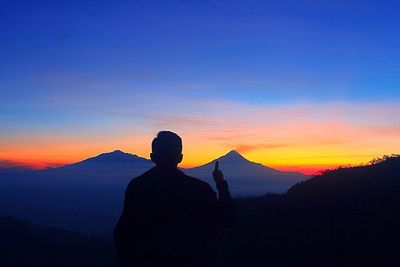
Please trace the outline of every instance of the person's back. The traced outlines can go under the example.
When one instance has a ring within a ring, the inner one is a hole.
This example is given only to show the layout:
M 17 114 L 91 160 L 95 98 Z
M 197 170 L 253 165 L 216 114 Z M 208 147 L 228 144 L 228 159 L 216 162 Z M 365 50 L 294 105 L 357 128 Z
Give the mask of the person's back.
M 209 265 L 209 247 L 215 238 L 216 234 L 221 227 L 232 225 L 234 215 L 234 205 L 229 193 L 227 184 L 224 180 L 220 171 L 213 172 L 220 194 L 219 199 L 208 184 L 197 179 L 186 175 L 175 167 L 182 159 L 178 141 L 177 153 L 171 153 L 169 159 L 165 154 L 170 153 L 176 144 L 169 139 L 181 141 L 178 136 L 170 132 L 161 132 L 153 143 L 153 152 L 151 156 L 157 166 L 131 181 L 127 188 L 125 196 L 124 211 L 116 227 L 114 236 L 118 254 L 118 266 L 200 266 Z

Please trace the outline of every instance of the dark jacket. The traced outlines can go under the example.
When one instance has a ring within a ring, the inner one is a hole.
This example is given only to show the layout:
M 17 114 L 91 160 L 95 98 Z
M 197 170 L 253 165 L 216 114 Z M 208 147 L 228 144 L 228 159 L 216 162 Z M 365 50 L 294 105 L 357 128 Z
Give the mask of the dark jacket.
M 178 169 L 162 169 L 154 167 L 130 182 L 125 193 L 124 211 L 114 231 L 114 240 L 116 245 L 118 257 L 118 266 L 200 266 L 209 265 L 209 252 L 218 231 L 222 228 L 233 224 L 235 207 L 227 186 L 226 181 L 218 186 L 220 194 L 218 200 L 216 194 L 208 184 L 198 179 L 186 175 Z

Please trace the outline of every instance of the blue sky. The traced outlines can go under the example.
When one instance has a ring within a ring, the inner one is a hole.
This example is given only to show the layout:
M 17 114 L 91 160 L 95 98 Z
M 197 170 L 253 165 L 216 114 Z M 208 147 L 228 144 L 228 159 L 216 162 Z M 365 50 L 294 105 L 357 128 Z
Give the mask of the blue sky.
M 308 103 L 313 106 L 343 102 L 348 106 L 375 104 L 380 107 L 389 102 L 392 107 L 400 103 L 400 48 L 399 19 L 400 5 L 399 1 L 285 1 L 2 1 L 0 11 L 0 118 L 2 122 L 0 139 L 4 142 L 11 139 L 15 141 L 27 139 L 31 133 L 48 133 L 93 131 L 108 133 L 113 126 L 118 132 L 129 124 L 143 125 L 139 132 L 155 131 L 159 125 L 154 124 L 154 117 L 168 114 L 199 118 L 202 113 L 209 115 L 203 102 L 229 102 L 250 107 L 276 107 Z
M 132 84 L 154 90 L 167 90 L 175 93 L 209 97 L 212 92 L 218 98 L 257 102 L 279 101 L 283 97 L 296 100 L 300 98 L 323 100 L 360 98 L 369 100 L 398 97 L 400 63 L 398 48 L 400 44 L 399 25 L 399 4 L 395 1 L 278 1 L 183 1 L 3 1 L 1 17 L 1 86 L 5 91 L 9 87 L 29 95 L 63 86 L 82 87 L 99 79 L 113 83 L 121 83 L 119 87 Z

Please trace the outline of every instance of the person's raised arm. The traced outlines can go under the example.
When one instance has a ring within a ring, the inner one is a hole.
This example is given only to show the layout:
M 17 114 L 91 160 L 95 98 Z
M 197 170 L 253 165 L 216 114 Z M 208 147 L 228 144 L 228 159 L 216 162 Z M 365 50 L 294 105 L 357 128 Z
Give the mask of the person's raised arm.
M 213 177 L 217 187 L 219 195 L 219 199 L 231 199 L 231 195 L 229 190 L 227 181 L 224 178 L 224 176 L 221 170 L 219 170 L 219 162 L 217 161 L 215 161 L 215 167 L 213 173 Z
M 234 219 L 236 208 L 235 204 L 231 196 L 228 185 L 227 181 L 224 178 L 224 176 L 221 170 L 219 170 L 219 163 L 217 160 L 215 163 L 215 167 L 213 173 L 213 177 L 217 187 L 219 196 L 218 199 L 219 204 L 222 209 L 223 215 L 223 224 L 227 226 L 231 226 L 234 222 Z

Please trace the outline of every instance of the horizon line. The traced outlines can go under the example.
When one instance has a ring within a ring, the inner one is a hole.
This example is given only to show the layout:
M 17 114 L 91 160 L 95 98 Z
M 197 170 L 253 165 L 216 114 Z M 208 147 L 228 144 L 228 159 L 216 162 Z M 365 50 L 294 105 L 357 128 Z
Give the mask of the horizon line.
M 196 165 L 190 164 L 185 164 L 179 165 L 179 168 L 185 169 L 189 169 L 199 167 L 205 165 L 225 156 L 231 152 L 235 152 L 250 162 L 256 163 L 271 168 L 286 172 L 297 172 L 301 173 L 305 175 L 318 175 L 324 171 L 346 166 L 361 166 L 365 164 L 364 162 L 357 164 L 321 164 L 299 165 L 275 165 L 277 164 L 268 165 L 258 162 L 250 160 L 244 156 L 236 149 L 230 149 L 228 152 L 210 161 Z M 0 159 L 0 169 L 14 168 L 32 170 L 41 170 L 57 168 L 81 162 L 88 159 L 94 158 L 100 156 L 104 154 L 109 154 L 119 152 L 127 154 L 148 160 L 151 159 L 134 153 L 126 152 L 120 149 L 116 149 L 109 152 L 105 152 L 92 156 L 87 157 L 77 161 L 71 162 L 60 162 L 38 161 L 18 161 L 7 159 Z M 371 158 L 370 162 L 375 158 Z M 395 156 L 395 153 L 390 154 Z

